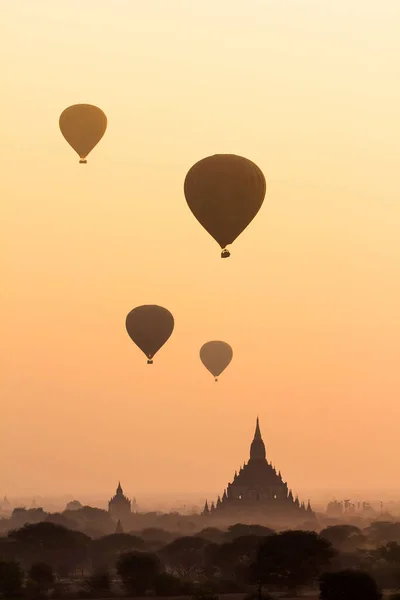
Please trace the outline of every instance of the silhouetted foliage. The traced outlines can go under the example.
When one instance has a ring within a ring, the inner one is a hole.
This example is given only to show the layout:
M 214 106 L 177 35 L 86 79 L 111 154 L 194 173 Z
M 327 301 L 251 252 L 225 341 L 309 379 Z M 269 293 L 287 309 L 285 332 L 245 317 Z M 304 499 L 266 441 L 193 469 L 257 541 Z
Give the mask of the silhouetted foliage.
M 248 568 L 256 559 L 258 549 L 265 539 L 255 535 L 246 535 L 220 545 L 214 544 L 208 546 L 205 553 L 206 557 L 206 562 L 207 574 L 213 574 L 228 580 L 238 579 L 243 581 L 248 579 Z
M 299 587 L 310 585 L 326 567 L 335 553 L 330 543 L 313 532 L 299 531 L 286 531 L 281 533 L 268 536 L 259 547 L 256 559 L 249 571 L 250 581 L 285 589 L 295 593 Z
M 68 529 L 73 530 L 78 529 L 78 523 L 74 520 L 64 515 L 66 514 L 56 513 L 51 514 L 47 515 L 44 521 L 47 522 L 52 523 L 56 525 L 60 525 Z
M 157 596 L 169 597 L 173 596 L 190 595 L 193 591 L 193 585 L 189 582 L 182 582 L 180 578 L 170 573 L 163 572 L 156 576 L 155 585 L 155 592 Z
M 192 596 L 192 600 L 218 600 L 218 596 L 216 596 L 212 590 L 206 586 L 201 586 L 203 587 L 200 587 L 194 592 Z
M 400 545 L 396 542 L 390 542 L 383 546 L 378 549 L 380 557 L 389 563 L 394 564 L 400 565 Z
M 378 521 L 370 524 L 363 532 L 367 537 L 369 542 L 373 547 L 377 548 L 393 541 L 400 543 L 400 522 L 382 521 Z
M 204 551 L 209 542 L 201 538 L 193 536 L 189 536 L 176 539 L 162 549 L 159 554 L 165 563 L 171 570 L 184 579 L 198 580 L 202 576 L 204 568 Z
M 155 588 L 157 577 L 162 571 L 162 567 L 159 558 L 153 554 L 136 551 L 121 555 L 118 559 L 117 564 L 117 572 L 122 581 L 127 593 L 133 595 L 144 595 L 147 591 Z
M 228 527 L 228 530 L 225 535 L 226 540 L 234 540 L 232 539 L 248 536 L 255 536 L 264 537 L 276 533 L 273 529 L 259 525 L 248 525 L 239 523 Z
M 200 532 L 199 531 L 196 535 L 196 536 L 214 543 L 221 543 L 223 540 L 225 536 L 225 532 L 217 528 L 213 527 L 203 528 Z
M 51 566 L 44 563 L 34 563 L 29 570 L 28 575 L 27 590 L 30 596 L 37 598 L 43 597 L 54 584 L 54 575 Z
M 78 510 L 84 507 L 82 505 L 79 501 L 75 500 L 74 500 L 67 503 L 66 510 L 71 511 Z
M 111 569 L 115 564 L 120 554 L 135 550 L 145 550 L 145 544 L 142 538 L 132 535 L 123 533 L 119 534 L 115 533 L 110 535 L 104 536 L 99 539 L 92 541 L 91 547 L 92 561 L 95 567 L 104 566 Z
M 23 574 L 18 563 L 14 561 L 0 561 L 0 595 L 4 596 L 6 599 L 20 596 L 22 592 Z
M 50 565 L 55 572 L 60 575 L 72 573 L 78 566 L 83 564 L 87 557 L 89 545 L 91 540 L 81 532 L 69 530 L 61 526 L 50 523 L 43 522 L 36 524 L 26 525 L 20 529 L 9 532 L 9 538 L 16 543 L 16 553 L 22 565 L 27 569 L 35 562 L 41 562 Z
M 349 570 L 345 570 L 337 572 L 323 574 L 320 579 L 320 600 L 379 600 L 382 596 L 373 577 L 367 573 L 361 571 Z
M 329 541 L 333 547 L 344 552 L 353 552 L 364 547 L 367 540 L 366 536 L 361 531 L 359 528 L 352 525 L 342 524 L 344 525 L 335 525 L 327 527 L 320 532 L 320 536 Z
M 115 529 L 115 524 L 108 511 L 88 506 L 84 506 L 83 508 L 72 510 L 67 510 L 62 513 L 64 517 L 75 522 L 76 524 L 76 529 L 87 534 L 92 536 L 92 533 L 98 533 L 101 535 L 114 533 Z
M 111 591 L 111 577 L 107 570 L 96 570 L 85 582 L 85 587 L 90 596 L 97 597 L 106 597 L 110 595 Z
M 167 544 L 175 538 L 178 537 L 169 531 L 159 528 L 146 528 L 138 532 L 138 534 L 145 542 L 147 545 L 147 542 L 158 542 L 162 546 Z

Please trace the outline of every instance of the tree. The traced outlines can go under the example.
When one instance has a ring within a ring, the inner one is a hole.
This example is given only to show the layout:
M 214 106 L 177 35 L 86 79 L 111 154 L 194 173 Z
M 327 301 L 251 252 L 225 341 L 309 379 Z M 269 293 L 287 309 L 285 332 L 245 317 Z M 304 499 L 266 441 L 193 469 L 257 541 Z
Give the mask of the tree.
M 217 528 L 213 527 L 208 527 L 201 530 L 198 534 L 197 532 L 196 536 L 214 543 L 220 543 L 225 535 L 223 531 Z
M 52 523 L 56 525 L 60 525 L 68 529 L 73 530 L 78 530 L 78 524 L 72 519 L 65 516 L 65 514 L 57 513 L 51 513 L 43 520 L 46 522 Z
M 155 590 L 156 596 L 165 597 L 178 596 L 187 595 L 191 593 L 190 585 L 186 583 L 182 583 L 180 579 L 174 575 L 169 573 L 162 572 L 156 577 L 155 584 Z
M 333 547 L 343 552 L 353 552 L 365 546 L 366 541 L 366 537 L 359 528 L 352 525 L 345 524 L 341 525 L 337 525 L 329 526 L 320 532 L 320 536 L 329 541 Z
M 367 573 L 361 571 L 351 570 L 344 570 L 336 572 L 323 574 L 320 579 L 320 600 L 356 600 L 380 600 L 382 596 L 373 577 Z
M 165 530 L 161 528 L 153 527 L 149 527 L 142 530 L 138 532 L 138 535 L 144 540 L 146 544 L 151 543 L 158 543 L 159 547 L 163 546 L 167 544 L 173 540 L 175 536 L 169 531 Z
M 111 578 L 109 572 L 105 570 L 97 570 L 85 581 L 85 586 L 89 593 L 91 595 L 96 598 L 103 597 L 110 595 L 111 589 Z
M 386 546 L 380 547 L 378 550 L 380 556 L 389 563 L 396 565 L 400 565 L 400 545 L 396 542 L 389 542 Z
M 69 530 L 62 526 L 46 522 L 41 523 L 26 525 L 18 530 L 11 531 L 8 535 L 11 540 L 15 542 L 16 548 L 15 552 L 23 567 L 29 569 L 32 564 L 36 562 L 44 563 L 51 566 L 54 571 L 58 574 L 67 574 L 73 571 L 84 563 L 88 555 L 88 551 L 91 540 L 81 532 Z
M 54 583 L 54 576 L 52 568 L 48 565 L 44 563 L 34 563 L 29 570 L 28 575 L 28 590 L 32 596 L 39 598 L 44 596 L 52 586 Z
M 395 541 L 400 542 L 400 522 L 382 521 L 372 522 L 368 528 L 364 529 L 363 533 L 367 535 L 368 540 L 371 545 L 377 548 L 386 544 L 389 542 Z
M 156 555 L 149 553 L 135 551 L 120 555 L 117 561 L 117 572 L 122 581 L 127 593 L 133 595 L 144 595 L 149 590 L 154 589 L 156 582 L 157 576 L 161 573 L 162 569 L 160 561 Z
M 258 548 L 263 542 L 265 538 L 259 537 L 256 535 L 246 535 L 220 545 L 215 544 L 211 544 L 205 549 L 207 573 L 213 573 L 227 580 L 234 580 L 235 578 L 242 581 L 248 579 L 248 570 L 251 564 L 256 560 Z
M 18 563 L 14 561 L 0 561 L 0 595 L 7 598 L 17 597 L 21 595 L 22 588 L 23 574 Z
M 299 531 L 294 530 L 268 536 L 259 547 L 256 559 L 250 568 L 250 581 L 264 585 L 270 585 L 287 589 L 296 595 L 298 588 L 312 584 L 322 571 L 330 562 L 335 553 L 328 541 L 318 536 L 315 532 Z
M 110 535 L 104 536 L 99 539 L 92 541 L 91 548 L 92 561 L 96 568 L 102 567 L 113 568 L 118 558 L 121 554 L 135 550 L 145 550 L 145 544 L 142 538 L 132 535 L 123 533 L 119 534 L 115 533 Z
M 228 540 L 234 540 L 232 539 L 248 536 L 254 536 L 265 537 L 276 532 L 269 527 L 265 527 L 261 525 L 248 525 L 239 523 L 228 527 L 228 531 L 226 532 L 225 537 Z
M 115 530 L 115 524 L 108 511 L 90 506 L 85 506 L 81 508 L 73 510 L 67 510 L 62 513 L 67 518 L 74 521 L 76 524 L 76 528 L 83 532 L 87 533 L 93 531 L 99 532 L 101 535 L 112 534 Z
M 209 542 L 201 538 L 193 536 L 188 536 L 176 539 L 162 549 L 159 553 L 166 564 L 180 577 L 187 580 L 197 580 L 202 576 L 204 568 L 204 551 Z

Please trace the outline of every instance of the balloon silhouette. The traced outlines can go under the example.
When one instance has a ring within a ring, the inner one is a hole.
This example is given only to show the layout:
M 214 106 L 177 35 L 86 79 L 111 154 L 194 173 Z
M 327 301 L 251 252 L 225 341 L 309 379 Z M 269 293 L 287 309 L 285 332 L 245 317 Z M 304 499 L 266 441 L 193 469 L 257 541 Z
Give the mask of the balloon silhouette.
M 266 182 L 263 174 L 259 167 L 251 161 L 243 157 L 231 154 L 217 154 L 198 161 L 187 173 L 184 184 L 184 192 L 188 206 L 198 221 L 217 242 L 222 249 L 221 257 L 225 258 L 231 256 L 226 246 L 233 243 L 254 218 L 260 209 L 264 200 L 266 192 Z
M 126 316 L 126 328 L 129 335 L 132 340 L 142 351 L 148 359 L 147 364 L 153 364 L 153 357 L 166 342 L 172 334 L 174 327 L 174 319 L 171 313 L 166 309 L 160 306 L 154 305 L 144 305 L 135 308 Z
M 215 381 L 218 381 L 218 377 L 226 368 L 231 362 L 233 355 L 233 351 L 230 345 L 222 341 L 209 341 L 202 346 L 200 350 L 200 359 L 209 372 L 215 377 Z
M 78 154 L 80 158 L 80 163 L 87 164 L 86 156 L 89 154 L 102 138 L 107 128 L 107 117 L 101 109 L 95 106 L 87 104 L 78 104 L 66 108 L 62 113 L 59 120 L 59 124 L 61 132 L 65 139 Z

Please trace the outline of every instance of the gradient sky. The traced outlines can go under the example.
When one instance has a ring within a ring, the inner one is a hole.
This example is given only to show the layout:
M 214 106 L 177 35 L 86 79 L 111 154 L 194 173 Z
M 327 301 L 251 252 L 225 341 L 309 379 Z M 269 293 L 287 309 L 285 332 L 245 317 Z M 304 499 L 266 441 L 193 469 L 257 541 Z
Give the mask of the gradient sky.
M 1 342 L 0 494 L 112 493 L 119 478 L 129 494 L 179 492 L 221 491 L 247 456 L 258 413 L 269 456 L 292 488 L 306 498 L 325 488 L 335 495 L 356 489 L 398 490 L 400 397 L 400 222 L 398 161 L 400 153 L 400 4 L 398 0 L 80 0 L 1 0 L 0 180 Z M 221 260 L 218 246 L 189 212 L 183 193 L 183 179 L 193 162 L 220 151 L 246 156 L 260 165 L 267 179 L 267 199 L 255 220 L 231 248 L 231 259 Z M 132 308 L 145 302 L 165 305 L 175 316 L 175 333 L 150 366 L 125 332 L 125 316 Z M 74 103 L 95 103 L 107 113 L 109 128 L 83 167 L 58 130 L 61 110 Z M 234 347 L 234 360 L 217 385 L 199 361 L 198 349 L 208 339 L 223 339 Z

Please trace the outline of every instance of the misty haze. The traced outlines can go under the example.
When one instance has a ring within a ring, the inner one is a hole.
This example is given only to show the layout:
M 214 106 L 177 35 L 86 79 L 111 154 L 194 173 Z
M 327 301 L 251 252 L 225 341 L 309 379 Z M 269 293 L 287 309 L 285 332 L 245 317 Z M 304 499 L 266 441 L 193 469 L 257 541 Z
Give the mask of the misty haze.
M 400 327 L 400 221 L 398 171 L 400 148 L 400 3 L 396 0 L 343 1 L 299 0 L 1 0 L 0 47 L 2 51 L 0 229 L 2 287 L 0 379 L 0 597 L 34 600 L 170 597 L 191 600 L 265 600 L 301 597 L 325 600 L 400 599 L 399 365 Z

